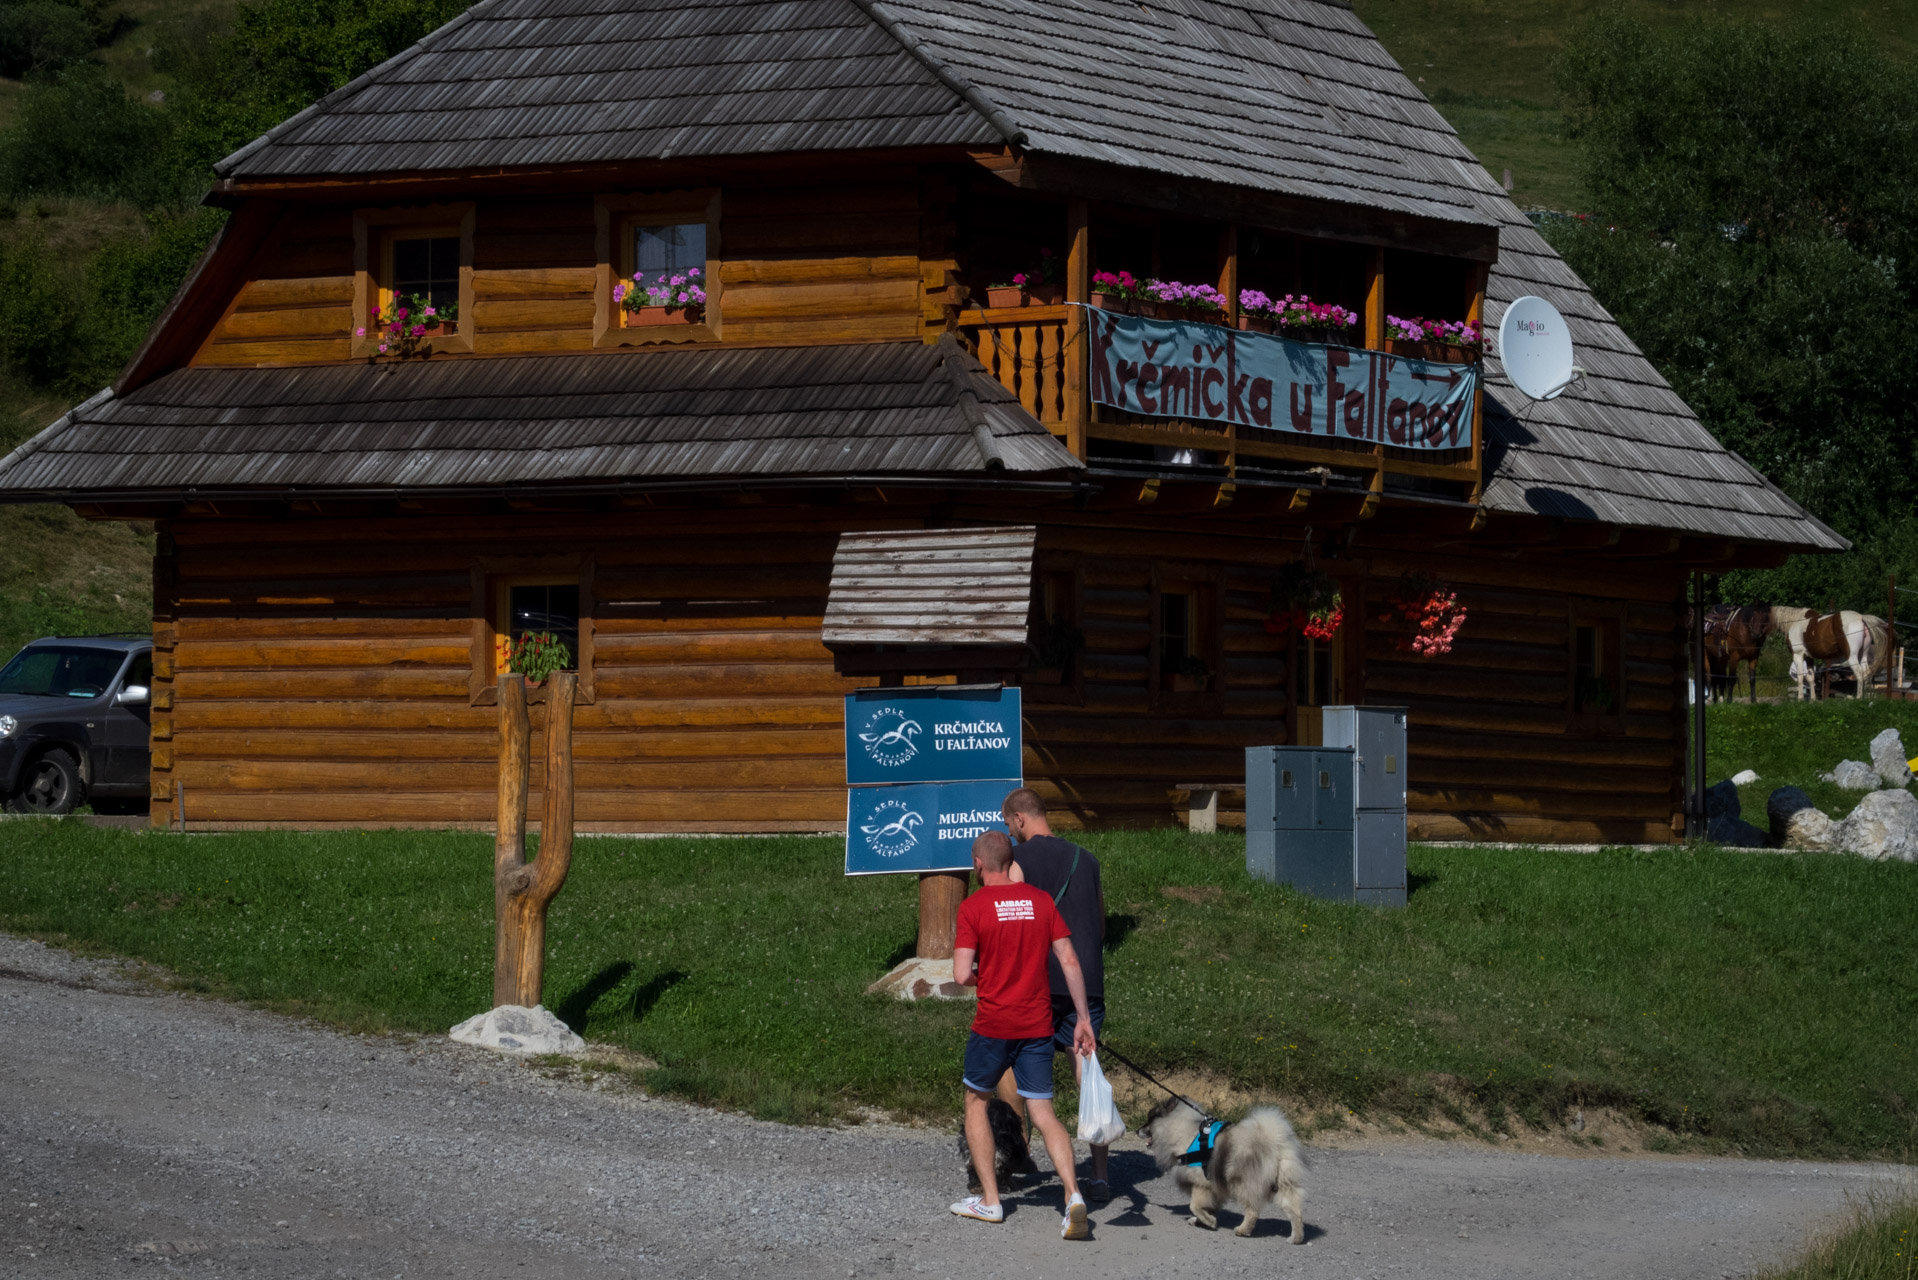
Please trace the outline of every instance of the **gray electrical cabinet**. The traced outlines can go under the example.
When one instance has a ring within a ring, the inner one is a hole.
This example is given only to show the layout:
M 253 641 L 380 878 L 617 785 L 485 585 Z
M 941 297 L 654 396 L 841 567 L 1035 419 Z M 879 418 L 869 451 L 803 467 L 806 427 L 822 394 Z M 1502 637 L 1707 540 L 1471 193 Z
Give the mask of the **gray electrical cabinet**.
M 1259 879 L 1288 884 L 1319 897 L 1382 906 L 1404 906 L 1406 899 L 1406 711 L 1402 708 L 1330 707 L 1324 709 L 1324 746 L 1246 748 L 1247 870 Z
M 1407 896 L 1406 832 L 1407 804 L 1406 769 L 1407 747 L 1407 709 L 1400 707 L 1364 707 L 1342 706 L 1323 709 L 1323 740 L 1327 746 L 1346 746 L 1354 749 L 1355 837 L 1353 851 L 1353 897 L 1358 901 L 1377 906 L 1404 906 Z

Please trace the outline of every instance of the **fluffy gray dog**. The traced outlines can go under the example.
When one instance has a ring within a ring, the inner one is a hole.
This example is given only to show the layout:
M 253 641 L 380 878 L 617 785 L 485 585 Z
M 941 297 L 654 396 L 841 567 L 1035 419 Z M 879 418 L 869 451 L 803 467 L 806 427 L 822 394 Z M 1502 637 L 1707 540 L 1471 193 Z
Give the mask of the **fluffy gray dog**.
M 1222 1128 L 1204 1165 L 1179 1164 L 1199 1133 L 1204 1119 L 1192 1106 L 1170 1097 L 1154 1108 L 1141 1132 L 1162 1174 L 1177 1168 L 1176 1181 L 1189 1192 L 1194 1224 L 1210 1229 L 1217 1227 L 1216 1210 L 1229 1201 L 1243 1210 L 1243 1220 L 1235 1230 L 1236 1236 L 1251 1236 L 1262 1208 L 1273 1202 L 1289 1216 L 1291 1243 L 1304 1243 L 1303 1199 L 1308 1169 L 1292 1127 L 1278 1107 L 1256 1107 L 1238 1123 Z

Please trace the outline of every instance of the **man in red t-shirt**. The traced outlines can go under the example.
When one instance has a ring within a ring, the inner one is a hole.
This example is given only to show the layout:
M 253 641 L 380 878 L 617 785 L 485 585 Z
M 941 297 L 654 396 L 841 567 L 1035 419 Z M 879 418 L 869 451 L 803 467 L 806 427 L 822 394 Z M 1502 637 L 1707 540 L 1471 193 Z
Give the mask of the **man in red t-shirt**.
M 1077 1187 L 1072 1139 L 1052 1108 L 1053 1023 L 1047 963 L 1048 954 L 1057 958 L 1078 1016 L 1072 1048 L 1083 1057 L 1096 1050 L 1082 972 L 1066 926 L 1048 894 L 1011 880 L 1012 846 L 1004 832 L 987 832 L 976 839 L 970 852 L 984 888 L 968 897 L 959 911 L 954 962 L 956 981 L 978 986 L 978 1005 L 964 1059 L 965 1135 L 983 1193 L 952 1205 L 952 1213 L 989 1222 L 1003 1222 L 993 1161 L 994 1147 L 986 1109 L 996 1083 L 1009 1067 L 1034 1125 L 1039 1129 L 1067 1196 L 1061 1236 L 1081 1240 L 1091 1235 L 1086 1204 Z

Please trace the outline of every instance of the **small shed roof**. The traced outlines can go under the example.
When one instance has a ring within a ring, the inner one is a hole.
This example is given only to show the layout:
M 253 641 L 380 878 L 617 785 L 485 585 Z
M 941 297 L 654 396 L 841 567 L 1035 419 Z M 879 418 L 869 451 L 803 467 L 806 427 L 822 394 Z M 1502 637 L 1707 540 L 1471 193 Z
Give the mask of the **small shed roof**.
M 967 645 L 1018 646 L 1026 643 L 1036 531 L 1034 526 L 1001 526 L 958 529 L 842 533 L 836 551 L 822 635 L 828 645 Z
M 970 357 L 950 342 L 795 348 L 725 349 L 250 369 L 187 368 L 117 397 L 103 391 L 0 461 L 0 499 L 71 501 L 98 497 L 276 495 L 313 491 L 465 490 L 702 479 L 942 477 L 994 472 L 1009 478 L 1067 478 L 1084 466 Z

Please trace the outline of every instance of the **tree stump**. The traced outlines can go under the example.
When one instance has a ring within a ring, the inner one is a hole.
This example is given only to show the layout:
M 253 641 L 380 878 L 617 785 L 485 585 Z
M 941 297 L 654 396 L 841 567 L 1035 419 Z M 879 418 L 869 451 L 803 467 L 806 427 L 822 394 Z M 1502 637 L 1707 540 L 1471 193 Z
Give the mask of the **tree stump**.
M 542 829 L 538 857 L 529 864 L 525 855 L 530 762 L 530 724 L 523 678 L 511 673 L 499 679 L 500 761 L 495 860 L 496 918 L 496 964 L 493 1005 L 538 1006 L 542 999 L 546 910 L 563 886 L 569 870 L 573 836 L 574 801 L 572 739 L 576 673 L 560 672 L 548 678 Z

